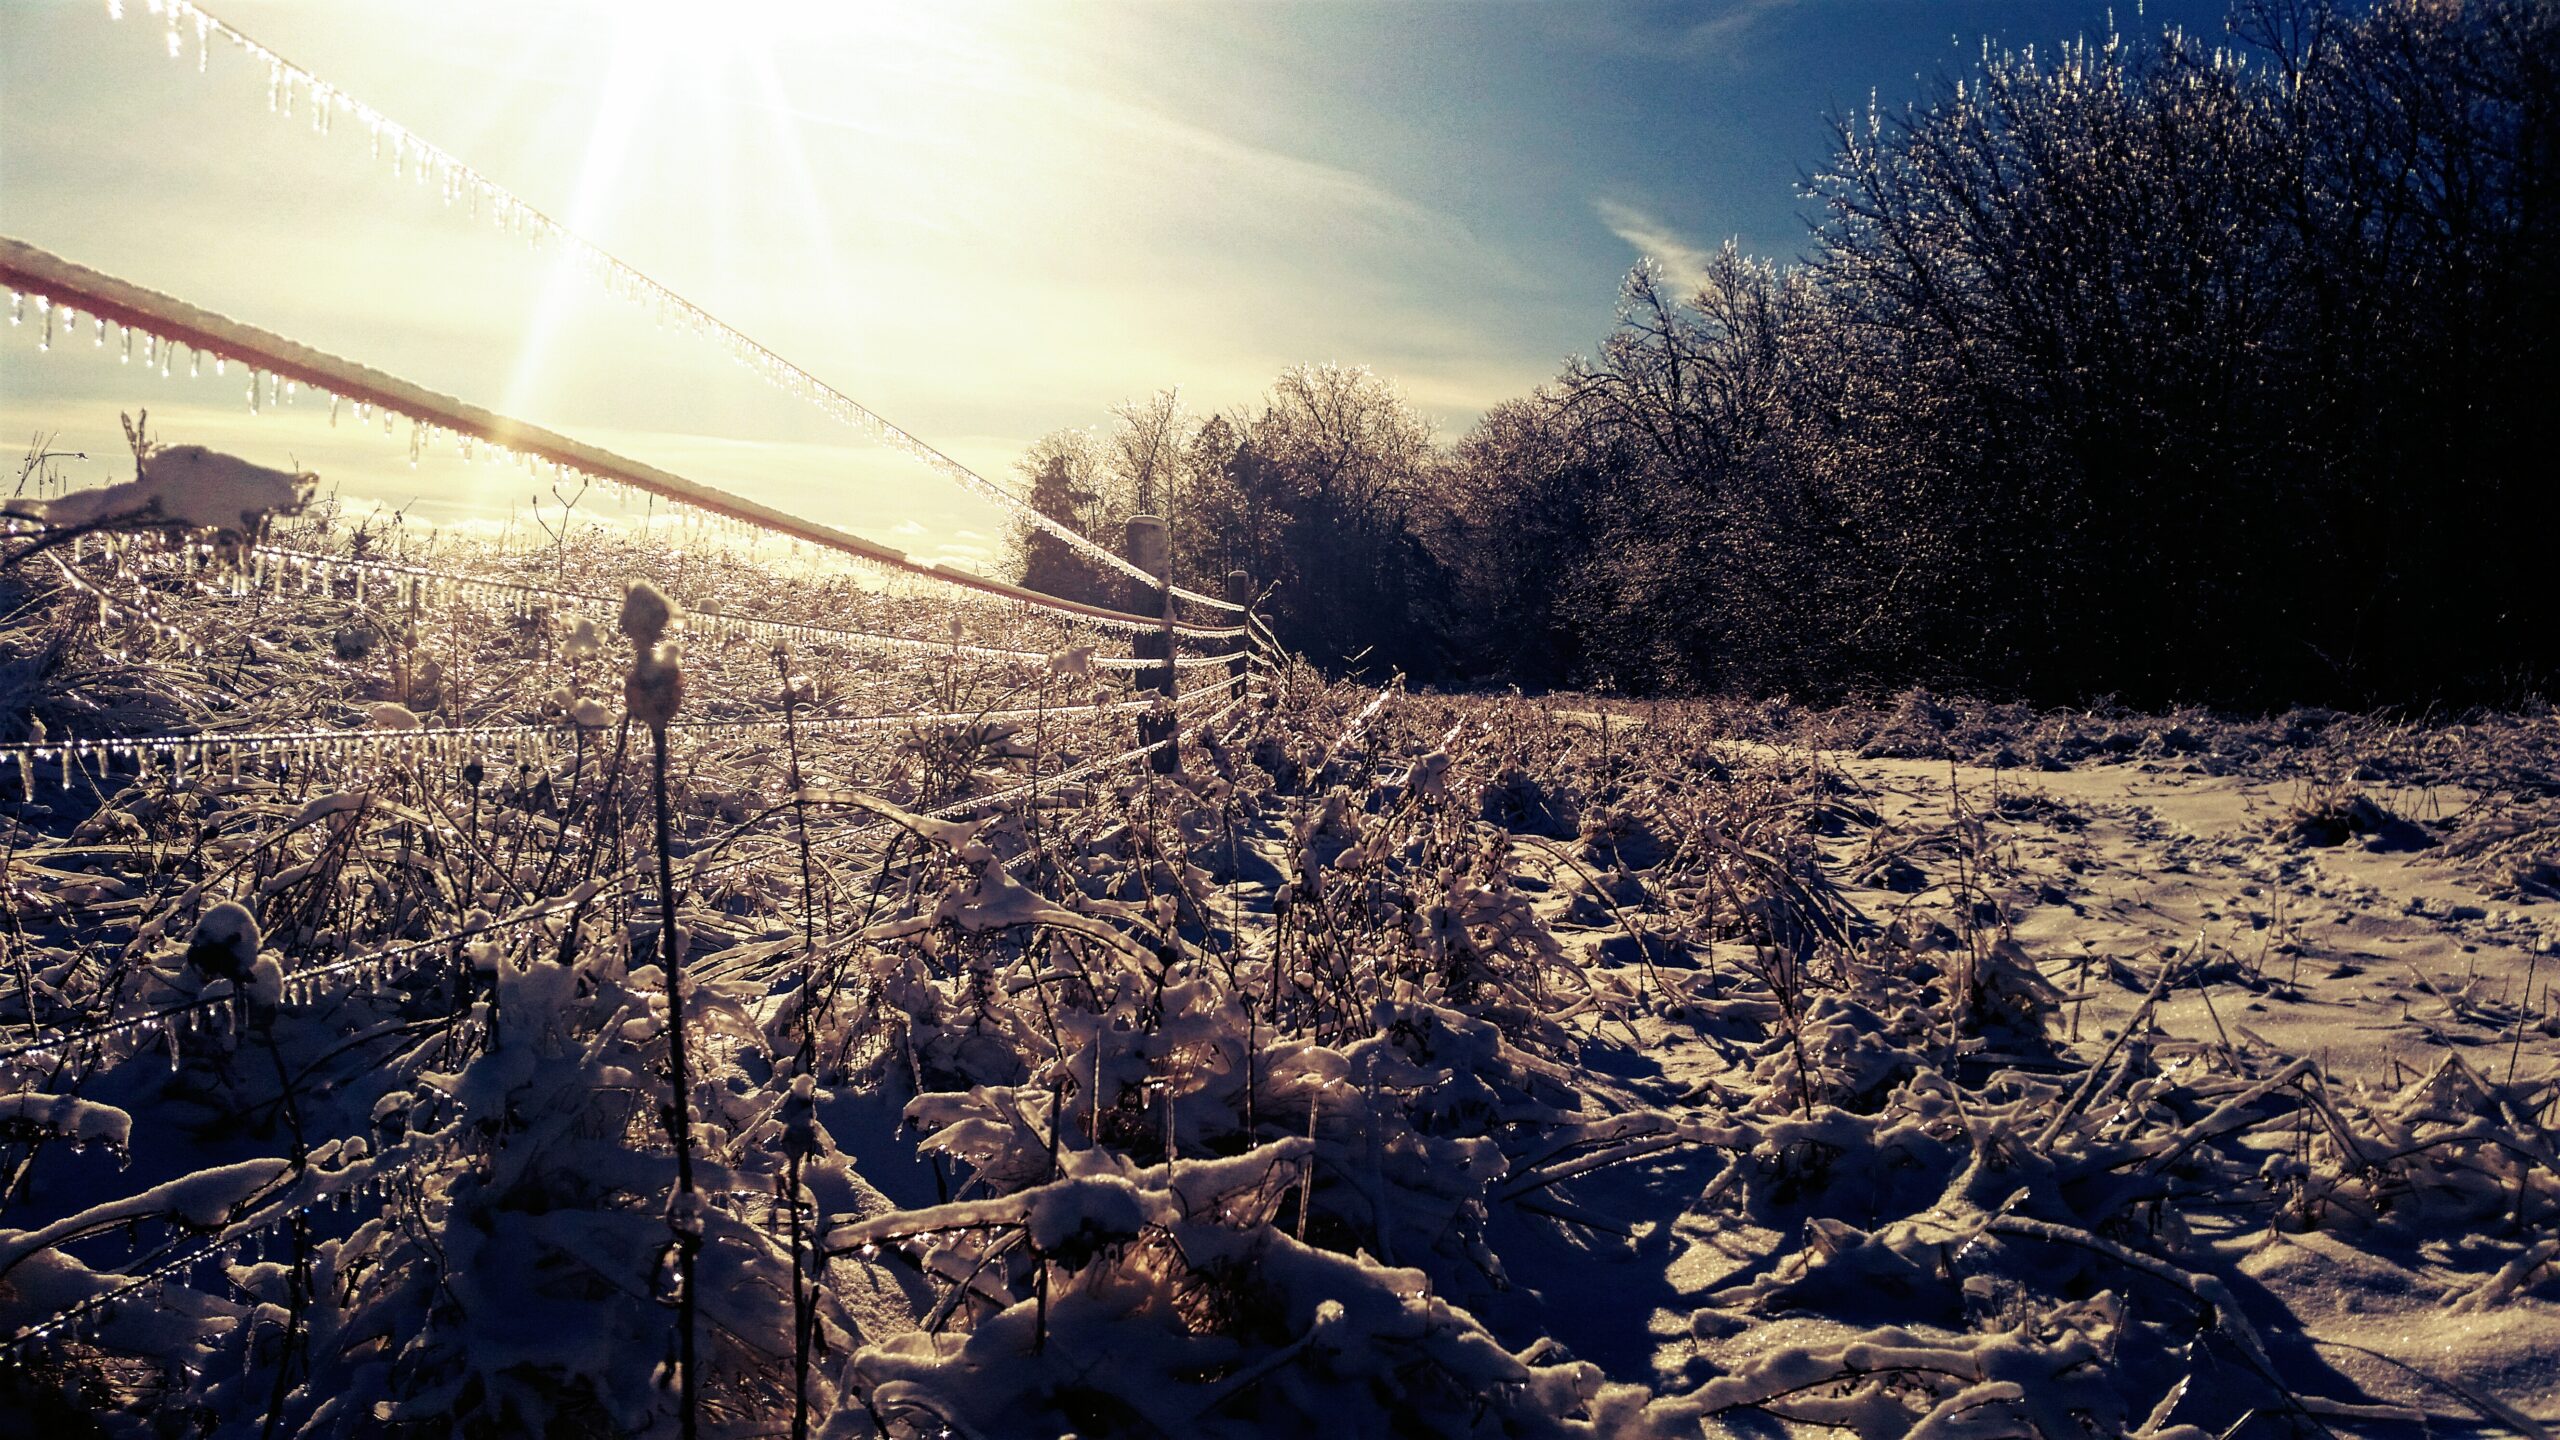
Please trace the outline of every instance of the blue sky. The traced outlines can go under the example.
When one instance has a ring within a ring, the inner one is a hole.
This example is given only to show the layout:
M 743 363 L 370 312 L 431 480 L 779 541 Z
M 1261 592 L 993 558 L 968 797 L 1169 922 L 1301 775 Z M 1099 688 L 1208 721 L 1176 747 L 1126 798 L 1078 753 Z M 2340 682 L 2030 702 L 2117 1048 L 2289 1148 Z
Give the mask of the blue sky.
M 902 0 L 568 3 L 216 0 L 212 11 L 573 223 L 633 263 L 985 473 L 1000 474 L 1034 437 L 1172 383 L 1196 412 L 1248 405 L 1283 365 L 1315 359 L 1368 364 L 1398 379 L 1450 436 L 1605 333 L 1617 280 L 1642 251 L 1679 271 L 1726 239 L 1785 259 L 1804 247 L 1796 182 L 1825 155 L 1827 114 L 1876 94 L 1894 105 L 1994 44 L 2042 46 L 2107 27 L 2219 29 L 2221 0 L 2114 8 L 2063 0 L 1725 0 L 1702 4 L 1425 0 L 1162 3 Z M 99 0 L 10 0 L 0 7 L 0 232 L 410 378 L 930 556 L 992 564 L 1000 525 L 992 509 L 780 396 L 537 254 L 391 177 L 358 132 L 324 136 L 268 114 L 266 69 L 231 51 L 171 62 L 144 0 L 110 23 Z M 253 420 L 229 387 L 151 380 L 93 354 L 36 355 L 21 333 L 0 346 L 0 434 L 51 431 L 101 457 L 77 473 L 112 479 L 116 409 L 149 405 L 163 434 L 319 468 L 344 488 L 440 519 L 505 511 L 520 478 L 433 461 L 412 473 L 404 446 L 330 430 L 315 412 Z

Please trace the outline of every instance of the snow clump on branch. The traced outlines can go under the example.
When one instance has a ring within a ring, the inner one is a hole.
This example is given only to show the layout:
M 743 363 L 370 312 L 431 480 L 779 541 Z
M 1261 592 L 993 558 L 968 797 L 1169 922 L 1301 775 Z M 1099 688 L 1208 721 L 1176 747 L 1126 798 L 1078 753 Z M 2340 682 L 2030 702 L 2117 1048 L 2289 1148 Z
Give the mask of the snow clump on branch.
M 161 523 L 199 530 L 221 530 L 245 535 L 258 532 L 269 517 L 297 512 L 307 494 L 308 476 L 266 468 L 195 444 L 160 450 L 143 462 L 138 479 L 46 500 L 23 498 L 8 501 L 8 510 L 58 529 Z

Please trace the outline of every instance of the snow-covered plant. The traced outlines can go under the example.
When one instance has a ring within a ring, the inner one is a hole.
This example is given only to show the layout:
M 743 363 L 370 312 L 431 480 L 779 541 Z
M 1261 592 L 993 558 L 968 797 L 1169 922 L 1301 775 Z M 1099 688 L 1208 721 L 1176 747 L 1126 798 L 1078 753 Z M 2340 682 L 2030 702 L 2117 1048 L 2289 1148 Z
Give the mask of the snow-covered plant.
M 1173 1435 L 1552 1436 L 1591 1433 L 1571 1418 L 1606 1388 L 1592 1366 L 1538 1364 L 1510 1352 L 1462 1308 L 1437 1298 L 1426 1274 L 1303 1244 L 1278 1223 L 1285 1200 L 1318 1161 L 1306 1141 L 1283 1138 L 1230 1157 L 1138 1167 L 1098 1149 L 1063 1153 L 1055 1178 L 1000 1197 L 906 1212 L 841 1228 L 830 1240 L 846 1247 L 916 1246 L 928 1269 L 961 1277 L 971 1299 L 994 1309 L 955 1347 L 923 1329 L 859 1351 L 847 1362 L 832 1437 L 1129 1432 Z
M 73 491 L 51 499 L 12 499 L 5 511 L 37 521 L 42 544 L 67 536 L 113 530 L 167 528 L 224 535 L 235 541 L 262 533 L 270 518 L 296 510 L 306 501 L 313 477 L 271 469 L 197 445 L 164 447 L 137 443 L 137 478 L 117 485 Z M 8 557 L 5 563 L 18 564 L 34 551 L 28 548 Z

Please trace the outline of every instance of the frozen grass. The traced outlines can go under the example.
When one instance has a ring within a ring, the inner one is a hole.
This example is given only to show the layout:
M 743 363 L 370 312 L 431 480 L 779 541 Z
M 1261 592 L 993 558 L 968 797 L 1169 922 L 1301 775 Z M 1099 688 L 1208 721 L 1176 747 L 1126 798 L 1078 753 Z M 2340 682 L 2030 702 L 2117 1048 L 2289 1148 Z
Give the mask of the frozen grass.
M 2042 716 L 1914 696 L 1881 713 L 1437 697 L 1332 686 L 1285 662 L 1243 708 L 1195 707 L 1178 774 L 1122 764 L 1131 722 L 1067 709 L 1127 692 L 1073 653 L 1096 638 L 744 563 L 703 538 L 434 547 L 319 512 L 283 523 L 294 550 L 414 554 L 437 570 L 599 594 L 645 578 L 689 606 L 1055 651 L 1051 666 L 691 636 L 671 719 L 606 616 L 545 612 L 474 589 L 358 593 L 355 576 L 97 539 L 8 571 L 9 734 L 227 731 L 295 736 L 243 757 L 187 751 L 1 771 L 10 911 L 0 983 L 0 1335 L 16 1337 L 0 1403 L 66 1433 L 394 1434 L 1037 1435 L 2208 1435 L 2426 1424 L 2543 1433 L 2547 1371 L 2437 1362 L 2403 1386 L 2337 1360 L 2370 1332 L 2316 1329 L 2274 1266 L 2321 1242 L 2428 1277 L 2449 1327 L 2547 1316 L 2559 1191 L 2547 998 L 2461 994 L 2481 1035 L 2414 1072 L 2349 1073 L 2171 1013 L 2280 981 L 2220 949 L 2065 949 L 2015 924 L 2025 827 L 2068 840 L 2089 817 L 2041 794 L 1954 790 L 1940 819 L 1890 807 L 1854 771 L 1854 753 L 2209 768 L 2394 789 L 2393 812 L 2511 860 L 2552 747 L 2539 716 L 2439 727 L 2346 717 Z M 991 710 L 1026 718 L 830 731 L 828 716 Z M 619 712 L 667 720 L 664 779 Z M 442 732 L 483 723 L 540 727 L 490 746 Z

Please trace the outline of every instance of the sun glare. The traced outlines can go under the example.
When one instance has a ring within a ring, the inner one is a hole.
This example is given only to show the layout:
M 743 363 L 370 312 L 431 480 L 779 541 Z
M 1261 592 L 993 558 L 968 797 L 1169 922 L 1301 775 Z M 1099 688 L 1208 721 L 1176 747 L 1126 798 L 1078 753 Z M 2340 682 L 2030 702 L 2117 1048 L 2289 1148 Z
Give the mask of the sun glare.
M 690 0 L 624 0 L 591 7 L 614 32 L 647 35 L 669 50 L 683 50 L 692 61 L 713 61 L 774 52 L 782 47 L 841 43 L 923 42 L 965 28 L 995 12 L 995 7 L 890 3 L 886 0 L 740 0 L 711 6 Z
M 672 16 L 677 6 L 651 2 L 615 10 L 606 69 L 587 134 L 575 188 L 562 218 L 572 231 L 592 234 L 627 158 L 633 133 L 659 90 L 668 61 L 676 49 L 677 31 L 636 17 L 650 11 Z M 566 309 L 579 292 L 576 255 L 565 248 L 555 251 L 508 385 L 505 402 L 511 414 L 525 411 L 530 389 L 542 374 Z
M 792 94 L 793 79 L 842 106 L 870 107 L 881 92 L 917 86 L 926 77 L 981 77 L 1002 67 L 987 35 L 1002 31 L 1003 6 L 927 7 L 882 3 L 767 0 L 712 6 L 676 0 L 624 0 L 584 7 L 596 24 L 585 35 L 602 60 L 573 189 L 559 218 L 580 233 L 607 232 L 622 189 L 672 148 L 701 157 L 700 177 L 715 212 L 692 220 L 713 227 L 715 252 L 724 263 L 753 247 L 730 243 L 732 216 L 752 199 L 756 219 L 806 243 L 804 253 L 832 254 L 836 244 L 827 195 L 859 189 L 876 169 L 904 165 L 911 157 L 876 151 L 847 167 L 841 154 L 823 186 L 799 127 L 805 115 Z M 562 326 L 581 291 L 574 256 L 555 256 L 526 329 L 506 395 L 510 406 L 524 406 L 555 359 Z M 822 301 L 837 293 L 841 282 L 831 267 L 816 277 Z M 901 137 L 865 126 L 878 145 L 897 147 Z M 694 282 L 715 289 L 723 276 L 713 273 Z

